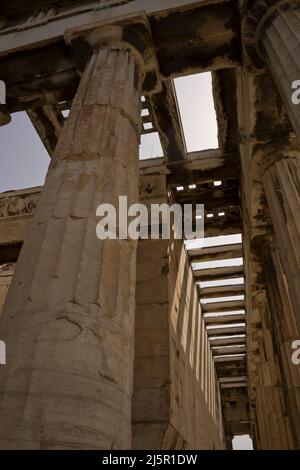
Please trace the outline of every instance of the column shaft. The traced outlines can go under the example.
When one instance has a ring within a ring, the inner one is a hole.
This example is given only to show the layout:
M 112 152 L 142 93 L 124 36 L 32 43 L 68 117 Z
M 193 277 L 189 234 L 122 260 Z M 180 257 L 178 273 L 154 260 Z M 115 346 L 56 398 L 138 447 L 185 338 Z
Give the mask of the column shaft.
M 299 448 L 300 442 L 300 409 L 294 399 L 294 395 L 299 393 L 299 389 L 292 382 L 290 378 L 292 374 L 292 369 L 296 369 L 291 360 L 292 351 L 291 347 L 293 336 L 295 333 L 295 327 L 293 327 L 295 321 L 290 312 L 290 305 L 284 302 L 284 297 L 282 294 L 285 288 L 284 280 L 280 274 L 279 267 L 273 262 L 277 259 L 277 254 L 271 244 L 270 238 L 266 238 L 261 244 L 260 257 L 266 282 L 266 287 L 270 314 L 269 329 L 276 359 L 278 365 L 277 374 L 278 372 L 277 390 L 282 390 L 282 397 L 284 413 L 282 418 L 285 419 L 286 436 L 283 441 L 292 446 L 289 448 Z M 290 352 L 290 356 L 287 362 L 284 356 L 285 345 L 288 345 Z M 291 434 L 293 442 L 289 444 L 289 435 Z M 278 386 L 282 382 L 282 388 Z M 282 436 L 285 434 L 283 431 Z
M 46 179 L 45 186 L 19 260 L 1 320 L 0 335 L 7 345 L 7 366 L 0 369 L 0 448 L 45 449 L 123 449 L 131 447 L 131 403 L 133 366 L 136 242 L 128 240 L 99 240 L 96 235 L 96 207 L 102 203 L 112 203 L 117 209 L 119 195 L 128 195 L 128 205 L 138 201 L 138 155 L 142 74 L 134 52 L 112 44 L 93 54 L 85 70 Z
M 264 175 L 264 186 L 276 237 L 280 256 L 289 291 L 290 300 L 294 314 L 295 324 L 300 334 L 300 292 L 299 288 L 300 282 L 300 155 L 295 155 L 288 158 L 283 158 L 275 161 L 266 171 Z

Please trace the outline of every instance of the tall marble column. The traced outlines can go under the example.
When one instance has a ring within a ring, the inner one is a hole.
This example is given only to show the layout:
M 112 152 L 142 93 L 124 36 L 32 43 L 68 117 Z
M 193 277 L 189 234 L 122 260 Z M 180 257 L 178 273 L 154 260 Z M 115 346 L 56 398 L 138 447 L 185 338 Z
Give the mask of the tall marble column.
M 297 90 L 291 86 L 296 81 L 300 81 L 300 0 L 257 0 L 252 9 L 247 15 L 244 32 L 245 44 L 249 54 L 255 63 L 261 65 L 267 63 L 287 111 L 292 125 L 299 139 L 300 139 L 300 104 L 295 104 L 292 99 L 293 93 Z M 298 96 L 300 99 L 300 90 Z
M 289 302 L 286 293 L 286 284 L 277 261 L 278 255 L 270 236 L 261 236 L 257 242 L 259 256 L 263 270 L 263 276 L 265 280 L 270 316 L 270 321 L 267 322 L 268 330 L 276 358 L 277 368 L 277 378 L 276 389 L 281 391 L 282 397 L 282 404 L 283 416 L 279 424 L 282 428 L 281 437 L 282 444 L 288 444 L 289 448 L 299 449 L 300 445 L 300 407 L 296 398 L 300 391 L 299 387 L 292 377 L 298 372 L 298 367 L 293 364 L 291 360 L 292 351 L 291 346 L 294 339 L 297 339 L 297 330 L 293 313 L 291 311 Z M 281 426 L 284 420 L 286 425 Z M 289 354 L 284 354 L 287 349 Z
M 300 282 L 300 151 L 296 150 L 289 150 L 282 149 L 282 151 L 272 153 L 270 159 L 266 159 L 263 175 L 263 183 L 272 220 L 280 257 L 285 277 L 298 334 L 300 333 L 300 292 L 299 288 Z
M 298 338 L 300 334 L 300 169 L 300 151 L 299 147 L 300 131 L 300 104 L 293 103 L 294 83 L 300 79 L 300 0 L 256 0 L 247 15 L 244 27 L 245 46 L 251 60 L 251 65 L 260 68 L 265 66 L 270 70 L 297 137 L 292 134 L 278 135 L 277 141 L 269 141 L 260 147 L 260 163 L 263 183 L 275 235 L 274 239 L 278 252 L 278 264 L 264 266 L 269 279 L 268 290 L 273 326 L 277 326 L 277 346 L 286 400 L 286 407 L 291 427 L 295 449 L 299 446 L 299 377 L 292 362 L 292 338 Z M 275 298 L 276 286 L 275 279 L 280 279 L 279 287 L 284 283 L 286 296 L 282 311 L 283 321 L 278 322 L 276 315 L 281 302 L 279 297 Z M 287 331 L 287 325 L 291 326 L 293 333 Z
M 132 45 L 123 41 L 121 27 L 107 28 L 102 45 L 92 50 L 84 71 L 71 111 L 60 138 L 33 221 L 19 259 L 1 319 L 0 334 L 7 346 L 7 366 L 0 368 L 0 447 L 28 449 L 125 449 L 131 447 L 131 406 L 133 363 L 135 297 L 136 243 L 130 240 L 99 240 L 96 235 L 96 207 L 102 203 L 111 203 L 118 209 L 119 195 L 128 195 L 128 205 L 138 201 L 138 150 L 140 135 L 140 110 L 142 83 L 144 73 L 142 56 Z M 107 40 L 112 32 L 116 40 Z

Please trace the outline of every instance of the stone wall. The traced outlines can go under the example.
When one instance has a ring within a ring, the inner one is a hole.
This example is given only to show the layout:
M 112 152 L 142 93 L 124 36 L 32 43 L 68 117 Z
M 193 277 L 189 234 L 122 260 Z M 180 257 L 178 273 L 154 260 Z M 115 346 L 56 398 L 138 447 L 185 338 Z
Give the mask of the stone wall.
M 300 407 L 299 396 L 299 387 L 300 383 L 299 366 L 293 365 L 291 360 L 293 336 L 297 325 L 293 325 L 287 309 L 273 311 L 269 296 L 268 301 L 261 309 L 261 332 L 259 336 L 259 349 L 257 375 L 253 381 L 255 388 L 255 432 L 258 449 L 273 450 L 290 450 L 296 448 L 299 435 L 299 411 Z M 276 314 L 281 317 L 280 322 L 277 321 Z M 287 341 L 287 337 L 292 338 Z
M 144 240 L 139 242 L 137 262 L 136 315 L 134 377 L 134 389 L 132 405 L 133 437 L 133 449 L 157 449 L 161 448 L 170 413 L 170 367 L 169 344 L 169 310 L 168 287 L 168 240 Z
M 185 250 L 180 241 L 173 241 L 170 246 L 169 279 L 170 289 L 169 293 L 170 305 L 170 359 L 171 381 L 171 424 L 178 430 L 184 441 L 186 449 L 223 449 L 223 430 L 219 388 L 216 378 L 214 365 L 202 314 L 196 284 L 195 286 L 192 270 Z
M 137 271 L 136 314 L 134 385 L 132 408 L 133 430 L 133 449 L 223 449 L 222 421 L 219 389 L 216 380 L 214 366 L 191 268 L 185 251 L 181 242 L 154 240 L 139 241 Z
M 262 235 L 253 238 L 250 245 L 249 236 L 244 238 L 247 245 L 247 254 L 246 270 L 248 282 L 248 310 L 251 314 L 248 319 L 247 327 L 249 355 L 250 390 L 251 406 L 251 431 L 257 450 L 291 450 L 299 447 L 300 429 L 300 379 L 299 366 L 292 364 L 292 342 L 297 339 L 297 326 L 293 315 L 287 288 L 287 284 L 276 247 L 270 236 Z M 252 234 L 248 228 L 244 233 Z

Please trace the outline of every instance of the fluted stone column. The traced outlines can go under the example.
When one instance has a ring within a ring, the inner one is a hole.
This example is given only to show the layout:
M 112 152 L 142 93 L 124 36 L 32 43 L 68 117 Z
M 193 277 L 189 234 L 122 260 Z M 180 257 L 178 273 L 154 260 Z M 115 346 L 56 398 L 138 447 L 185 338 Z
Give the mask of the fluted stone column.
M 260 65 L 267 63 L 287 111 L 292 125 L 299 139 L 300 139 L 300 105 L 292 103 L 292 96 L 295 91 L 291 86 L 295 81 L 300 80 L 300 0 L 257 0 L 247 17 L 245 27 L 245 45 L 253 61 Z
M 270 236 L 261 236 L 257 242 L 259 249 L 259 257 L 261 261 L 264 276 L 266 284 L 266 288 L 271 319 L 268 323 L 268 329 L 272 339 L 272 343 L 278 366 L 277 371 L 278 375 L 276 387 L 278 390 L 282 381 L 282 402 L 286 415 L 281 417 L 286 420 L 285 427 L 282 427 L 281 437 L 286 436 L 282 442 L 288 443 L 293 448 L 298 449 L 300 446 L 300 408 L 296 398 L 300 391 L 299 387 L 293 382 L 292 378 L 293 374 L 297 372 L 298 366 L 293 365 L 291 359 L 291 344 L 294 339 L 298 339 L 295 324 L 295 319 L 293 315 L 290 315 L 290 306 L 286 298 L 285 281 L 280 272 L 279 267 L 274 263 L 277 261 L 278 255 L 273 244 Z M 287 361 L 285 351 L 286 345 L 289 350 L 289 356 Z M 292 437 L 292 442 L 289 443 L 289 433 Z M 279 413 L 277 410 L 277 416 L 279 419 Z
M 271 216 L 273 223 L 276 239 L 287 285 L 296 324 L 298 329 L 298 333 L 300 333 L 300 291 L 299 287 L 300 283 L 300 151 L 283 150 L 281 152 L 272 154 L 271 158 L 267 163 L 265 168 L 263 177 L 264 187 Z
M 0 335 L 7 345 L 7 366 L 0 368 L 0 447 L 30 449 L 123 449 L 131 447 L 131 410 L 135 293 L 136 242 L 128 240 L 99 240 L 96 236 L 96 207 L 102 203 L 112 203 L 117 209 L 119 195 L 128 195 L 128 205 L 138 201 L 138 149 L 140 134 L 140 110 L 143 63 L 141 56 L 132 46 L 119 40 L 120 35 L 116 27 L 118 39 L 115 43 L 107 40 L 100 48 L 94 50 L 86 66 L 68 119 L 63 129 L 29 233 L 20 256 L 1 320 Z
M 300 152 L 299 148 L 300 130 L 300 105 L 293 103 L 292 96 L 295 91 L 293 87 L 294 82 L 300 80 L 300 0 L 256 0 L 247 15 L 244 27 L 245 46 L 251 60 L 251 65 L 260 68 L 264 66 L 270 70 L 292 124 L 298 140 L 291 134 L 286 136 L 278 135 L 278 141 L 270 142 L 261 147 L 260 163 L 264 188 L 273 225 L 280 263 L 282 270 L 277 266 L 265 266 L 266 271 L 275 269 L 274 277 L 285 283 L 288 296 L 287 303 L 293 311 L 289 319 L 289 309 L 285 308 L 283 312 L 286 322 L 294 326 L 294 338 L 299 337 L 300 333 L 300 172 Z M 286 395 L 286 403 L 292 431 L 295 448 L 299 448 L 299 388 L 297 380 L 292 380 L 294 366 L 291 364 L 292 350 L 292 344 L 288 347 L 285 340 L 286 330 L 279 322 L 280 327 L 278 333 L 278 353 L 281 363 L 283 384 Z M 272 273 L 268 273 L 272 279 L 269 284 L 273 289 L 269 294 L 272 305 L 272 322 L 276 322 L 275 314 L 280 302 L 275 298 L 272 278 Z M 285 363 L 283 351 L 289 349 L 287 355 L 289 363 Z

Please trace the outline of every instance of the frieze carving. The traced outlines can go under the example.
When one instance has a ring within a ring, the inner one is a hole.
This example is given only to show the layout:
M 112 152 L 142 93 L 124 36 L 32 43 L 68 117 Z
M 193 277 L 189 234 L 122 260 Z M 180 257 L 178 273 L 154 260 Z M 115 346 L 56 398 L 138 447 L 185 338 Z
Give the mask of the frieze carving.
M 11 276 L 13 274 L 15 267 L 15 263 L 8 263 L 6 264 L 0 265 L 0 276 Z
M 6 197 L 4 196 L 0 197 L 0 219 L 11 217 L 20 216 L 27 214 L 31 214 L 36 206 L 39 198 L 39 193 L 34 193 L 36 194 L 20 195 L 10 196 Z

